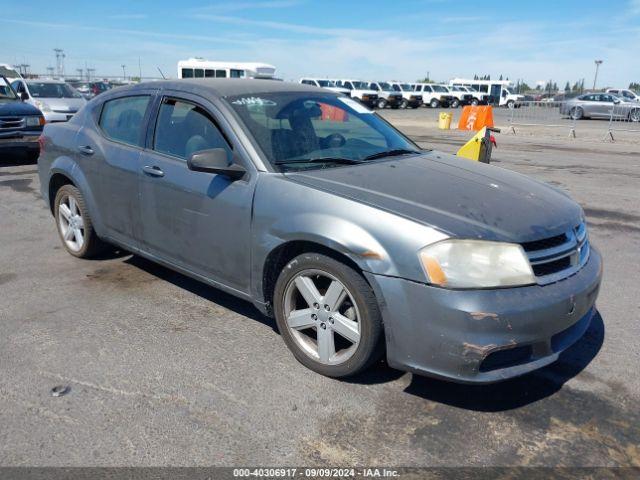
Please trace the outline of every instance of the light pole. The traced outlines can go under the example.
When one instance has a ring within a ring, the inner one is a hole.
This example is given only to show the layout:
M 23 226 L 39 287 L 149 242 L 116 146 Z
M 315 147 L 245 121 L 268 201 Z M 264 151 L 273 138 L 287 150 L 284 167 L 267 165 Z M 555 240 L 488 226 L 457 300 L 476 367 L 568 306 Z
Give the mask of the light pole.
M 123 70 L 123 80 L 126 80 L 126 66 L 127 65 L 123 64 L 121 66 Z
M 599 67 L 603 62 L 603 60 L 595 60 L 595 67 L 596 65 L 595 71 L 593 87 L 593 91 L 594 90 L 596 89 L 596 85 Z

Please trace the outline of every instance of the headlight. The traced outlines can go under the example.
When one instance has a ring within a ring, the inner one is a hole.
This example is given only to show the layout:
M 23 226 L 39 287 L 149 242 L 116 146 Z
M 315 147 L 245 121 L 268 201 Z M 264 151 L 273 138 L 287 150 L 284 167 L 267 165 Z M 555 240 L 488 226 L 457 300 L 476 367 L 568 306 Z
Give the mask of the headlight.
M 535 279 L 531 266 L 523 249 L 520 245 L 507 243 L 476 240 L 461 240 L 451 239 L 442 241 L 426 247 L 419 252 L 419 256 L 430 283 L 443 287 L 454 288 L 485 288 L 515 286 L 534 284 Z
M 42 101 L 38 100 L 36 100 L 35 103 L 38 108 L 43 112 L 50 112 L 51 110 L 50 106 L 46 103 Z
M 26 119 L 26 126 L 29 127 L 44 125 L 44 118 L 40 116 L 28 116 L 30 117 L 25 117 Z

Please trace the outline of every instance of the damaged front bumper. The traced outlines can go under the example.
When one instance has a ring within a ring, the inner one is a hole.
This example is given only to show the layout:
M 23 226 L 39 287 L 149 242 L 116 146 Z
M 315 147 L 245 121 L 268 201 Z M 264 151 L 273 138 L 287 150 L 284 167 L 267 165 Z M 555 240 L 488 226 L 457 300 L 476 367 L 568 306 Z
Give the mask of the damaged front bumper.
M 394 277 L 366 274 L 378 297 L 384 319 L 388 362 L 391 367 L 424 375 L 440 377 L 463 383 L 490 383 L 521 375 L 554 362 L 562 352 L 578 340 L 586 331 L 595 312 L 594 306 L 602 277 L 602 262 L 599 252 L 592 247 L 589 260 L 582 269 L 572 276 L 551 285 L 481 290 L 452 290 L 435 287 Z

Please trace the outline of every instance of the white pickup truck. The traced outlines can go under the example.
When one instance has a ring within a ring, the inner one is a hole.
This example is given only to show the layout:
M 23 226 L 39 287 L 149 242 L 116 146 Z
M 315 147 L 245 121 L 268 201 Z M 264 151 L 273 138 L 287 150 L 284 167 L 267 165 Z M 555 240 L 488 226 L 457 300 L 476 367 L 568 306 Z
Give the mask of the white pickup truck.
M 419 93 L 414 90 L 412 85 L 408 83 L 392 82 L 388 82 L 394 91 L 401 93 L 403 97 L 400 107 L 402 108 L 406 108 L 410 107 L 414 109 L 420 107 L 423 103 L 423 96 Z
M 414 86 L 415 91 L 420 93 L 422 96 L 424 104 L 429 106 L 432 108 L 436 108 L 441 106 L 446 107 L 452 104 L 454 98 L 444 86 L 435 84 L 419 83 L 415 83 Z
M 522 95 L 513 93 L 507 88 L 503 87 L 500 95 L 499 102 L 499 106 L 504 106 L 511 109 L 515 108 L 520 106 L 520 102 L 524 101 L 525 97 Z
M 464 87 L 451 86 L 445 85 L 440 85 L 442 86 L 447 89 L 447 90 L 453 98 L 450 106 L 455 109 L 461 105 L 469 105 L 474 104 L 474 99 L 473 94 L 464 89 Z M 475 103 L 476 106 L 479 103 Z
M 332 80 L 324 79 L 310 78 L 306 77 L 300 79 L 299 83 L 319 87 L 324 88 L 331 91 L 338 93 L 344 94 L 350 97 L 350 92 L 348 89 L 336 86 L 335 82 Z
M 372 108 L 376 106 L 378 101 L 379 96 L 375 91 L 371 90 L 366 82 L 348 79 L 339 79 L 335 80 L 336 86 L 347 89 L 351 97 L 352 98 Z
M 606 90 L 607 93 L 613 94 L 625 100 L 635 102 L 640 102 L 640 95 L 639 95 L 633 91 L 628 89 L 623 89 L 611 88 Z

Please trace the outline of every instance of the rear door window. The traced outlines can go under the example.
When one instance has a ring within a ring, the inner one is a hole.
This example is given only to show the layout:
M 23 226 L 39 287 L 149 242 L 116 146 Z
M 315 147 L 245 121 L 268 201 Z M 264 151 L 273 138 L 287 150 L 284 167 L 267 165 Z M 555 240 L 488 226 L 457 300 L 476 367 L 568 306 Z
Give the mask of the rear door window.
M 111 100 L 104 103 L 99 121 L 99 125 L 105 136 L 112 140 L 139 147 L 143 147 L 144 143 L 143 127 L 145 115 L 150 102 L 150 96 L 133 96 L 131 97 L 124 97 Z

